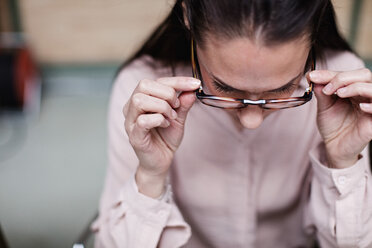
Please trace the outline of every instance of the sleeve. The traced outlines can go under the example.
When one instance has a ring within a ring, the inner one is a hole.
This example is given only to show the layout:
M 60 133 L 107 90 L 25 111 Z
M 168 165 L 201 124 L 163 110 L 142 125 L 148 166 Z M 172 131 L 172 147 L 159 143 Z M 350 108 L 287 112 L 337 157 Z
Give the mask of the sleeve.
M 312 180 L 310 198 L 307 210 L 308 224 L 316 230 L 316 234 L 321 247 L 343 247 L 347 248 L 368 247 L 372 247 L 372 183 L 368 151 L 368 147 L 362 152 L 362 156 L 353 166 L 343 169 L 332 169 L 327 167 L 323 161 L 325 162 L 324 145 L 320 145 L 309 153 L 314 174 Z
M 184 220 L 178 208 L 173 201 L 170 186 L 167 186 L 166 192 L 161 199 L 154 199 L 139 193 L 134 177 L 135 172 L 138 164 L 138 160 L 130 144 L 124 128 L 124 117 L 122 113 L 122 108 L 129 98 L 134 89 L 141 78 L 148 78 L 155 77 L 147 67 L 142 64 L 135 66 L 130 66 L 120 73 L 114 84 L 110 100 L 108 115 L 108 165 L 104 188 L 100 201 L 99 216 L 97 220 L 93 223 L 92 228 L 95 233 L 95 247 L 107 247 L 111 248 L 118 247 L 148 248 L 163 247 L 179 247 L 185 244 L 191 235 L 191 231 L 189 226 Z
M 368 152 L 368 147 L 361 153 L 362 157 L 351 167 L 344 169 L 330 169 L 325 164 L 324 144 L 320 144 L 309 153 L 314 175 L 311 180 L 310 197 L 305 214 L 305 225 L 311 232 L 315 228 L 317 237 L 321 247 L 372 247 L 372 184 L 370 164 L 370 160 Z M 329 50 L 325 52 L 326 59 L 325 64 L 319 63 L 325 69 L 340 71 L 347 71 L 365 68 L 364 62 L 354 54 L 350 52 L 341 52 Z

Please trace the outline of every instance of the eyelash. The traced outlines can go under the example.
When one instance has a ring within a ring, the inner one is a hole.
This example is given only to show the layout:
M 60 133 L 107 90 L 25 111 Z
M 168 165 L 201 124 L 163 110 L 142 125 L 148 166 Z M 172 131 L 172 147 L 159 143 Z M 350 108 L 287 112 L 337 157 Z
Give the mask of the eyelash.
M 274 93 L 280 93 L 278 94 L 283 93 L 281 94 L 287 93 L 291 93 L 294 88 L 295 90 L 298 85 L 294 83 L 293 83 L 288 87 L 277 91 Z
M 219 84 L 218 82 L 214 81 L 213 83 L 216 90 L 222 93 L 230 93 L 234 92 L 234 90 L 229 88 L 227 88 Z M 287 93 L 291 93 L 292 90 L 297 87 L 297 84 L 294 83 L 290 85 L 290 86 L 280 90 L 278 90 L 272 93 L 282 94 Z
M 227 88 L 221 85 L 215 81 L 213 81 L 214 86 L 216 90 L 222 93 L 230 93 L 234 92 L 234 90 Z

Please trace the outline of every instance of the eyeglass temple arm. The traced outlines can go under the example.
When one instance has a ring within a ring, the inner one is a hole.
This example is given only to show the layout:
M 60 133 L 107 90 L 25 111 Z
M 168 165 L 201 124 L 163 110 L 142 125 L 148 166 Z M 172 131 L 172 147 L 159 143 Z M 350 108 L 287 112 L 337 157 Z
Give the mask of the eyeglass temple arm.
M 311 71 L 317 70 L 316 69 L 316 52 L 314 46 L 312 46 L 311 51 Z M 311 92 L 313 91 L 313 82 L 310 81 L 309 87 L 305 90 L 310 93 Z
M 191 61 L 193 77 L 198 79 L 202 80 L 201 74 L 199 68 L 199 66 L 197 66 L 198 61 L 197 60 L 195 57 L 196 51 L 194 40 L 195 39 L 191 38 Z M 201 83 L 200 86 L 197 90 L 194 91 L 198 92 L 202 92 L 203 88 Z

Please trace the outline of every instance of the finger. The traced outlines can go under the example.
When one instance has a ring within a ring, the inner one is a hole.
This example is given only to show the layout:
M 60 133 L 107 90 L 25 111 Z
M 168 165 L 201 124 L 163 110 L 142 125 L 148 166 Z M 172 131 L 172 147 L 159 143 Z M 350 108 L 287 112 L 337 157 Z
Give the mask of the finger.
M 178 91 L 193 91 L 199 88 L 201 83 L 200 80 L 190 77 L 163 77 L 165 78 L 160 78 L 156 80 L 156 81 L 160 83 L 171 87 L 177 90 Z
M 324 85 L 314 85 L 314 92 L 317 99 L 317 107 L 320 112 L 324 111 L 329 108 L 334 104 L 335 100 L 335 96 L 331 95 L 332 96 L 326 95 L 325 95 L 323 91 Z
M 167 127 L 171 124 L 170 123 L 162 114 L 157 113 L 155 114 L 143 114 L 138 117 L 136 122 L 136 126 L 141 129 L 149 131 L 151 129 L 157 127 Z
M 372 84 L 368 83 L 364 83 L 358 82 L 359 83 L 354 83 L 349 85 L 345 87 L 339 88 L 336 92 L 339 97 L 344 98 L 359 96 L 367 98 L 372 99 Z
M 178 108 L 180 103 L 179 102 L 176 91 L 175 89 L 169 86 L 160 83 L 156 81 L 144 79 L 140 81 L 140 82 L 135 89 L 133 94 L 137 93 L 141 93 L 165 100 L 171 105 L 175 108 Z
M 314 71 L 309 74 L 310 80 L 312 80 L 314 83 L 327 84 L 323 90 L 325 94 L 329 95 L 333 94 L 340 88 L 346 86 L 355 82 L 372 82 L 372 74 L 369 69 L 363 68 L 365 69 L 353 70 L 355 71 L 339 72 L 339 73 L 331 71 Z M 332 76 L 333 74 L 333 78 L 331 78 Z
M 372 114 L 372 103 L 360 103 L 360 106 L 361 110 L 367 113 Z
M 338 73 L 338 72 L 327 70 L 314 70 L 307 74 L 309 80 L 316 84 L 326 84 L 330 82 Z
M 177 114 L 178 116 L 176 120 L 177 121 L 181 124 L 184 125 L 185 121 L 186 123 L 186 118 L 189 111 L 194 103 L 196 99 L 195 93 L 193 92 L 183 92 L 179 97 L 181 104 L 179 108 L 177 110 Z
M 132 96 L 129 108 L 128 115 L 128 120 L 130 123 L 134 123 L 138 117 L 140 115 L 146 113 L 158 113 L 162 114 L 168 118 L 171 119 L 175 119 L 177 118 L 177 114 L 175 110 L 173 110 L 169 103 L 161 99 L 141 93 L 137 93 Z
M 169 126 L 170 123 L 167 119 L 166 120 L 162 114 L 157 113 L 155 114 L 143 114 L 138 117 L 136 122 L 133 127 L 130 137 L 131 141 L 131 144 L 136 147 L 141 147 L 143 148 L 147 143 L 147 136 L 150 130 L 154 128 L 161 127 L 165 128 Z
M 128 101 L 124 106 L 122 112 L 125 118 L 127 117 L 129 110 L 130 101 Z

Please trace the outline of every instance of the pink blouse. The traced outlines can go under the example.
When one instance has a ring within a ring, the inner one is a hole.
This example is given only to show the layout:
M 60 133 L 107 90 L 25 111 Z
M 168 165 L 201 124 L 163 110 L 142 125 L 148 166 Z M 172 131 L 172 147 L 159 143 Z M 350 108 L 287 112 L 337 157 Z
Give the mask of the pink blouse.
M 123 107 L 141 79 L 153 79 L 172 75 L 169 68 L 150 66 L 157 63 L 147 55 L 131 64 L 120 73 L 113 87 L 108 116 L 108 169 L 100 206 L 100 214 L 93 226 L 96 236 L 95 247 L 162 248 L 184 247 L 191 248 L 229 247 L 240 248 L 246 247 L 269 248 L 311 247 L 315 236 L 322 247 L 372 247 L 372 182 L 367 149 L 363 151 L 361 159 L 352 167 L 344 169 L 331 169 L 326 166 L 323 145 L 316 123 L 316 99 L 300 107 L 277 111 L 268 116 L 260 127 L 254 130 L 239 129 L 230 115 L 223 110 L 209 107 L 197 101 L 189 112 L 183 141 L 176 154 L 169 173 L 169 185 L 161 199 L 153 199 L 139 193 L 134 178 L 138 160 L 129 142 L 124 127 Z M 350 52 L 327 52 L 325 62 L 319 61 L 317 68 L 345 71 L 363 68 L 363 62 Z M 175 75 L 191 76 L 191 68 L 179 66 Z M 301 82 L 303 92 L 307 83 L 304 77 Z

